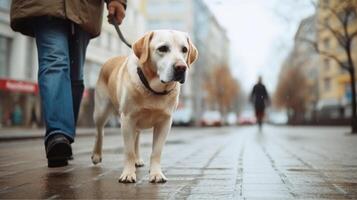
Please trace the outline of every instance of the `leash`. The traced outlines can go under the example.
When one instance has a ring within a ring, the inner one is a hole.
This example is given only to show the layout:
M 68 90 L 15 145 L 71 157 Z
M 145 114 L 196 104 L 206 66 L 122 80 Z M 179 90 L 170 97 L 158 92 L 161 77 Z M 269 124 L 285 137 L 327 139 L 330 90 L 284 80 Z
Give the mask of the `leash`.
M 112 23 L 118 35 L 122 42 L 128 46 L 130 48 L 132 48 L 132 46 L 125 38 L 122 33 L 116 20 L 115 17 L 112 17 L 111 19 L 111 23 Z

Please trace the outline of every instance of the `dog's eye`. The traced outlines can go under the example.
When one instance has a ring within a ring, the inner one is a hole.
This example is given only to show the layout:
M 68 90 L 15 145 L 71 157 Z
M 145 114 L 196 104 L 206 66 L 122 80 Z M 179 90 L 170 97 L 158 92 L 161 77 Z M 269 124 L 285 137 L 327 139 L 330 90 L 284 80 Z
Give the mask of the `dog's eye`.
M 183 53 L 187 53 L 188 50 L 187 47 L 182 47 L 182 51 Z
M 165 53 L 169 51 L 169 47 L 165 45 L 158 48 L 159 53 L 160 52 Z

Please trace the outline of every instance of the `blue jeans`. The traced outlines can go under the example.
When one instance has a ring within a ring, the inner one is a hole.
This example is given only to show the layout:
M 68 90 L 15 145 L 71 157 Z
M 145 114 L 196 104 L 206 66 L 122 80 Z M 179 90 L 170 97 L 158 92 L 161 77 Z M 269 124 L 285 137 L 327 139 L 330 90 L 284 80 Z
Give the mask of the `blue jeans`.
M 62 134 L 68 138 L 70 142 L 74 141 L 77 118 L 84 88 L 83 79 L 83 68 L 85 57 L 86 49 L 90 39 L 90 35 L 84 31 L 77 25 L 67 20 L 44 16 L 33 20 L 33 27 L 35 35 L 38 53 L 39 66 L 38 75 L 38 79 L 41 101 L 46 129 L 45 144 L 49 138 L 55 134 Z

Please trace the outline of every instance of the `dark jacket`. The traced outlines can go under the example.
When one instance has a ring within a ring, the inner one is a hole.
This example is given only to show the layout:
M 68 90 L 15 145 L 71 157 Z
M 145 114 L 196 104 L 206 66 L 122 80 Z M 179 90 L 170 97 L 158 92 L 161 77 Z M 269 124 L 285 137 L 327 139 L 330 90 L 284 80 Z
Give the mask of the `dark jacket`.
M 103 10 L 104 4 L 104 0 L 13 0 L 11 6 L 10 15 L 11 21 L 10 25 L 13 30 L 17 31 L 29 36 L 34 36 L 31 19 L 35 17 L 46 16 L 50 16 L 69 20 L 77 24 L 84 30 L 89 33 L 93 37 L 97 37 L 100 33 L 102 22 Z M 126 6 L 126 0 L 116 0 L 122 3 Z
M 269 102 L 269 96 L 265 87 L 262 83 L 257 83 L 253 88 L 250 99 L 252 103 L 253 103 L 256 110 L 260 111 L 264 111 L 264 110 L 266 106 Z

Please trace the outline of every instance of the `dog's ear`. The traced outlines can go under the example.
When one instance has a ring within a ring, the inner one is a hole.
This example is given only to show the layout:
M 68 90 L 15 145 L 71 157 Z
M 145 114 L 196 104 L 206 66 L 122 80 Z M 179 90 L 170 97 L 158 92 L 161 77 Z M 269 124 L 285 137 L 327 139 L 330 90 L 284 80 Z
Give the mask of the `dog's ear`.
M 149 45 L 152 38 L 154 34 L 154 32 L 147 32 L 143 37 L 136 41 L 133 45 L 133 49 L 134 53 L 137 57 L 138 58 L 140 63 L 142 64 L 146 62 L 148 60 L 150 52 L 149 51 Z
M 196 47 L 195 47 L 191 41 L 191 40 L 188 36 L 187 39 L 189 45 L 188 52 L 187 61 L 186 61 L 188 66 L 190 66 L 198 57 L 198 51 Z

